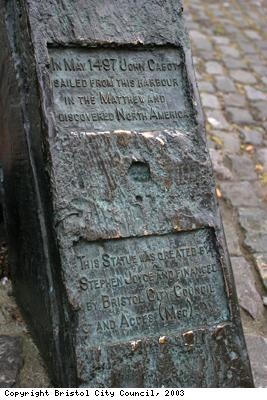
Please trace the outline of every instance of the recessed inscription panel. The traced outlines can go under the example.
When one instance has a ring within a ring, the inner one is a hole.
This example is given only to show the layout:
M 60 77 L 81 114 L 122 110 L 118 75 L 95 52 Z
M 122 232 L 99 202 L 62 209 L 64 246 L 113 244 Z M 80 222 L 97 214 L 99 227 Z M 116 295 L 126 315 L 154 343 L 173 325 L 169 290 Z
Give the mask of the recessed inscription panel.
M 54 100 L 54 110 L 57 124 L 61 126 L 99 131 L 120 129 L 141 130 L 153 130 L 170 128 L 175 129 L 187 129 L 194 124 L 194 114 L 188 90 L 188 85 L 182 53 L 178 48 L 169 48 L 141 49 L 87 49 L 77 48 L 59 49 L 53 48 L 49 49 L 51 78 Z
M 201 229 L 196 231 L 169 235 L 96 242 L 91 244 L 83 242 L 77 244 L 75 250 L 78 262 L 79 274 L 79 279 L 77 283 L 80 295 L 79 328 L 82 335 L 89 340 L 90 345 L 97 345 L 106 341 L 116 342 L 148 336 L 172 334 L 181 330 L 213 325 L 229 319 L 229 313 L 225 291 L 224 282 L 220 261 L 215 249 L 215 244 L 212 229 Z

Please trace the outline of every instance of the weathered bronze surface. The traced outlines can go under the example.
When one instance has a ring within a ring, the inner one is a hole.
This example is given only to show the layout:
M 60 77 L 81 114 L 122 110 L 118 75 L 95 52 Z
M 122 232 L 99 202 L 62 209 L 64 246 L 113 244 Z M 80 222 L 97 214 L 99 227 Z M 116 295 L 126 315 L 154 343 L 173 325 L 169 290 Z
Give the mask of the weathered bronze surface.
M 197 328 L 208 325 L 215 325 L 229 320 L 229 313 L 224 285 L 222 269 L 214 244 L 214 239 L 210 230 L 206 229 L 183 233 L 137 238 L 111 240 L 90 244 L 82 242 L 77 244 L 75 253 L 80 262 L 77 271 L 77 279 L 81 293 L 82 308 L 79 329 L 88 345 L 99 345 L 109 342 L 122 342 L 126 340 L 134 340 L 141 335 L 171 335 L 177 331 Z
M 84 49 L 80 48 L 62 49 L 50 49 L 52 77 L 56 120 L 61 126 L 97 131 L 123 129 L 136 130 L 155 130 L 173 128 L 180 128 L 188 129 L 192 125 L 193 109 L 189 95 L 188 79 L 184 76 L 185 70 L 184 61 L 179 48 L 155 47 L 127 49 L 127 46 L 116 49 Z
M 136 387 L 247 387 L 253 385 L 240 319 L 233 278 L 217 204 L 210 160 L 207 149 L 200 104 L 194 76 L 188 39 L 184 28 L 182 6 L 179 0 L 135 0 L 69 1 L 0 0 L 0 40 L 5 44 L 0 52 L 1 84 L 1 159 L 4 175 L 5 209 L 9 240 L 9 248 L 15 294 L 51 373 L 54 384 L 59 386 Z

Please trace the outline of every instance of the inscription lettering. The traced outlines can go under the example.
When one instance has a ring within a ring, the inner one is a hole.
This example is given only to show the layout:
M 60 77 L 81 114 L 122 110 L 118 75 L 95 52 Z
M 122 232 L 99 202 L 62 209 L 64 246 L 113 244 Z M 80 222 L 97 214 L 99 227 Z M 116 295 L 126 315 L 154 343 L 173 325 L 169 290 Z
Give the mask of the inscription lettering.
M 57 123 L 61 125 L 94 130 L 108 130 L 126 128 L 132 128 L 131 122 L 135 122 L 134 129 L 145 129 L 149 124 L 149 129 L 169 128 L 182 129 L 191 126 L 194 120 L 194 111 L 186 93 L 186 81 L 184 74 L 181 49 L 163 48 L 141 50 L 113 49 L 92 49 L 86 50 L 81 48 L 69 49 L 58 49 L 52 48 L 50 52 L 50 60 L 51 80 L 54 97 L 54 105 Z
M 76 249 L 79 277 L 77 284 L 82 301 L 82 308 L 85 318 L 91 326 L 90 333 L 85 333 L 92 340 L 128 339 L 144 333 L 148 334 L 152 328 L 163 334 L 173 329 L 181 329 L 190 323 L 190 327 L 197 327 L 203 324 L 203 320 L 208 324 L 219 323 L 226 320 L 229 316 L 220 261 L 214 245 L 213 231 L 209 229 L 202 229 L 192 232 L 175 234 L 159 237 L 136 238 L 120 240 L 107 241 L 102 244 L 78 244 Z

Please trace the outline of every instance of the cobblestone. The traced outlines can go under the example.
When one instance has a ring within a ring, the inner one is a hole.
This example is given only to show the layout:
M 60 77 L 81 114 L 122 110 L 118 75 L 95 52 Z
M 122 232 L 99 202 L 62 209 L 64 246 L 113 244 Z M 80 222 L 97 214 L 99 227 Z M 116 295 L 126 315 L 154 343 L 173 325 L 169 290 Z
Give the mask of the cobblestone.
M 262 148 L 258 150 L 257 151 L 257 158 L 258 162 L 262 164 L 263 165 L 265 170 L 267 171 L 267 148 Z
M 238 153 L 240 149 L 240 145 L 241 145 L 238 133 L 233 132 L 217 131 L 212 131 L 213 136 L 221 141 L 221 146 L 223 153 L 230 154 L 234 153 Z
M 228 94 L 223 94 L 224 104 L 226 106 L 245 107 L 246 101 L 245 96 L 238 93 L 230 93 Z
M 207 119 L 210 124 L 213 128 L 220 129 L 226 129 L 226 131 L 229 127 L 229 124 L 221 111 L 217 110 L 206 110 L 206 113 Z
M 212 47 L 209 38 L 205 35 L 197 31 L 192 30 L 191 32 L 190 30 L 190 36 L 192 41 L 197 48 L 203 50 L 208 51 L 212 51 Z
M 263 135 L 262 133 L 255 130 L 245 129 L 243 129 L 240 135 L 243 140 L 244 143 L 247 144 L 251 144 L 255 146 L 258 146 L 262 144 L 263 139 Z
M 251 207 L 260 205 L 260 201 L 256 195 L 253 187 L 251 183 L 246 181 L 242 181 L 238 182 L 222 182 L 221 185 L 223 198 L 227 200 L 235 207 L 247 206 L 251 206 Z
M 215 92 L 215 88 L 214 87 L 210 82 L 205 81 L 202 81 L 198 82 L 198 87 L 200 92 L 214 93 Z
M 206 63 L 206 70 L 208 74 L 217 75 L 223 74 L 223 69 L 221 64 L 217 62 L 213 61 L 210 61 Z
M 222 45 L 224 46 L 220 46 L 220 49 L 222 53 L 226 56 L 228 56 L 234 58 L 239 58 L 240 56 L 240 52 L 235 48 L 231 46 L 226 46 Z
M 225 57 L 222 61 L 225 65 L 227 69 L 232 70 L 243 68 L 245 69 L 247 66 L 247 62 L 241 59 L 234 59 L 229 57 Z
M 259 102 L 255 102 L 253 105 L 253 106 L 257 111 L 258 116 L 260 120 L 265 121 L 267 120 L 267 109 L 266 102 L 262 102 L 263 101 Z
M 267 95 L 264 93 L 250 86 L 245 86 L 244 88 L 246 92 L 248 99 L 253 101 L 262 100 L 267 100 Z
M 201 94 L 201 98 L 202 104 L 205 108 L 206 107 L 214 109 L 220 109 L 220 103 L 218 99 L 215 95 L 203 92 Z
M 245 30 L 244 32 L 246 36 L 250 38 L 250 39 L 254 39 L 259 40 L 261 39 L 261 37 L 257 31 L 249 30 Z
M 263 253 L 265 254 L 256 254 L 254 257 L 256 265 L 256 267 L 260 275 L 262 282 L 266 289 L 267 291 L 267 253 Z M 267 298 L 266 296 L 265 299 Z M 266 303 L 265 305 L 267 305 Z
M 238 82 L 246 84 L 250 84 L 249 83 L 253 84 L 257 82 L 255 77 L 252 73 L 239 69 L 241 70 L 238 70 L 230 71 L 230 76 L 235 80 Z
M 222 36 L 215 36 L 214 35 L 213 40 L 216 44 L 222 45 L 222 44 L 226 45 L 230 43 L 230 39 L 228 37 Z
M 226 157 L 228 166 L 230 163 L 230 170 L 232 170 L 235 176 L 235 180 L 243 181 L 244 180 L 249 180 L 254 181 L 257 177 L 257 175 L 255 171 L 254 172 L 254 167 L 252 159 L 250 158 L 248 154 L 236 155 L 238 154 L 231 154 Z
M 250 358 L 252 369 L 255 386 L 259 388 L 267 388 L 267 376 L 266 372 L 267 368 L 267 340 L 265 337 L 258 335 L 259 336 L 253 335 L 246 335 L 246 341 Z
M 231 257 L 231 259 L 235 280 L 237 292 L 238 297 L 240 306 L 247 312 L 250 314 L 253 319 L 256 319 L 261 313 L 263 315 L 264 309 L 261 297 L 256 288 L 255 284 L 255 280 L 250 266 L 247 262 L 243 257 Z
M 223 156 L 222 151 L 221 151 L 214 149 L 210 149 L 210 154 L 213 166 L 213 168 L 217 178 L 219 179 L 228 180 L 232 180 L 233 177 L 231 171 L 224 165 L 223 160 Z
M 235 86 L 233 82 L 230 78 L 223 76 L 219 76 L 217 77 L 216 78 L 216 85 L 217 87 L 220 91 L 228 93 L 229 92 L 235 92 L 236 90 Z
M 243 108 L 233 107 L 226 107 L 226 111 L 227 111 L 232 122 L 238 125 L 245 124 L 253 124 L 253 117 L 250 112 L 249 110 Z

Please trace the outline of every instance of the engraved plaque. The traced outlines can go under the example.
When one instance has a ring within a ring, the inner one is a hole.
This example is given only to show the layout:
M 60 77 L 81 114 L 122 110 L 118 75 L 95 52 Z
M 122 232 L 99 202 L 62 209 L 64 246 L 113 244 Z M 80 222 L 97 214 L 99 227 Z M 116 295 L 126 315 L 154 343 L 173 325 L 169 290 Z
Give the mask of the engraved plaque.
M 190 119 L 194 115 L 192 105 L 188 95 L 188 83 L 184 76 L 184 61 L 183 52 L 178 48 L 159 47 L 144 49 L 139 47 L 133 50 L 120 48 L 114 49 L 85 49 L 79 48 L 57 49 L 50 48 L 50 68 L 54 99 L 54 108 L 57 124 L 68 127 L 102 131 L 120 129 L 129 129 L 140 130 L 153 130 L 173 128 L 188 129 L 192 123 Z
M 222 269 L 216 249 L 212 229 L 201 229 L 196 231 L 162 236 L 157 236 L 98 242 L 89 244 L 82 242 L 77 245 L 75 250 L 79 261 L 79 282 L 78 287 L 81 298 L 80 324 L 82 334 L 88 337 L 89 345 L 100 345 L 107 341 L 116 342 L 156 335 L 170 335 L 186 329 L 193 329 L 218 324 L 229 319 L 229 313 L 224 286 Z

